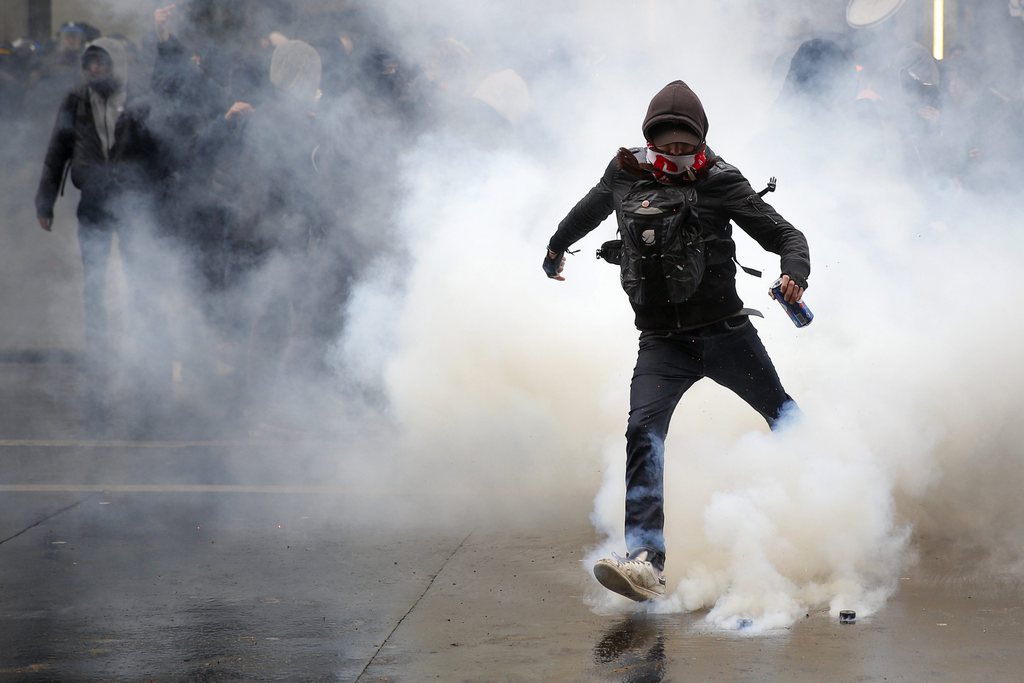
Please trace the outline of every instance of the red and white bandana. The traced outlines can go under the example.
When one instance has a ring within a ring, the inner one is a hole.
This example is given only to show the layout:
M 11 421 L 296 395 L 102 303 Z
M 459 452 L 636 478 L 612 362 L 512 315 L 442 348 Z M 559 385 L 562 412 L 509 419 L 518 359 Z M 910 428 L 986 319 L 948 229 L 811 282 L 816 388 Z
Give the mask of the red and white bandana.
M 692 177 L 693 173 L 702 169 L 708 163 L 704 146 L 697 153 L 689 155 L 670 155 L 655 151 L 652 144 L 648 143 L 646 153 L 646 159 L 654 168 L 654 175 L 659 180 L 668 175 L 677 175 L 686 174 Z

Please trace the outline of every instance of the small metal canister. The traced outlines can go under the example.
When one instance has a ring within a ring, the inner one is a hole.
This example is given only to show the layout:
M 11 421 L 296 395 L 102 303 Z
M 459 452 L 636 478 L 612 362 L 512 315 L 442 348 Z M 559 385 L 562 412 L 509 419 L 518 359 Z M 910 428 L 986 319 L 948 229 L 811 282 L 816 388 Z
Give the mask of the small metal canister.
M 796 327 L 803 327 L 809 325 L 814 318 L 813 314 L 807 306 L 801 301 L 794 303 L 786 302 L 781 291 L 781 279 L 775 281 L 769 291 L 770 297 L 779 302 L 782 307 L 793 322 Z

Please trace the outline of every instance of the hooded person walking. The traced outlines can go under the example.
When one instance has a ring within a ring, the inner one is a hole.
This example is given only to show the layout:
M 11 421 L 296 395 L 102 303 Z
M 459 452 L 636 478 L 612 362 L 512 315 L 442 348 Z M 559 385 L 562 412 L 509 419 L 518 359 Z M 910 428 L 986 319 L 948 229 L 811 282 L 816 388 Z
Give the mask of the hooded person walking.
M 140 199 L 152 193 L 162 175 L 162 160 L 157 140 L 148 127 L 148 108 L 128 90 L 128 58 L 123 44 L 115 39 L 99 38 L 86 47 L 80 59 L 85 83 L 67 94 L 60 105 L 45 157 L 35 201 L 38 224 L 47 232 L 52 230 L 53 210 L 68 170 L 73 184 L 82 191 L 77 210 L 78 234 L 84 273 L 83 289 L 85 313 L 86 370 L 90 399 L 87 406 L 91 420 L 101 419 L 105 410 L 109 354 L 105 292 L 105 276 L 114 233 L 118 234 L 121 254 L 130 280 L 133 234 L 130 223 L 140 204 L 128 198 Z
M 773 430 L 794 406 L 748 316 L 759 312 L 745 308 L 736 291 L 736 264 L 731 220 L 768 251 L 781 255 L 782 294 L 788 303 L 800 301 L 811 269 L 805 236 L 768 205 L 737 169 L 716 155 L 707 145 L 708 120 L 698 96 L 679 80 L 666 85 L 652 100 L 642 126 L 646 146 L 619 150 L 599 182 L 565 217 L 550 240 L 542 267 L 549 278 L 562 281 L 566 250 L 615 212 L 622 244 L 605 257 L 619 265 L 621 283 L 631 303 L 640 335 L 638 356 L 631 383 L 626 442 L 625 555 L 598 560 L 593 572 L 604 587 L 638 602 L 665 596 L 665 555 L 663 487 L 664 445 L 671 417 L 683 393 L 704 376 L 732 390 L 762 416 Z

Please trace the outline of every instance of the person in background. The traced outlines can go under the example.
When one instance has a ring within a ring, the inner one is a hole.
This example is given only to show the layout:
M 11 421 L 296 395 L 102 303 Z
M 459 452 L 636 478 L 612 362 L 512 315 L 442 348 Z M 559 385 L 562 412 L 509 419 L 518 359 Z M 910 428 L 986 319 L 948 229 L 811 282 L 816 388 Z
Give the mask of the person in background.
M 132 223 L 163 176 L 160 148 L 148 125 L 149 107 L 132 95 L 127 78 L 127 57 L 122 42 L 104 37 L 90 43 L 81 54 L 80 64 L 85 83 L 63 97 L 46 152 L 35 198 L 38 225 L 47 233 L 53 230 L 54 207 L 67 175 L 82 194 L 77 209 L 79 243 L 84 274 L 83 292 L 85 313 L 86 371 L 88 394 L 87 409 L 91 428 L 102 426 L 106 416 L 110 347 L 105 299 L 106 272 L 114 235 L 118 235 L 119 248 L 131 290 L 134 232 Z
M 39 104 L 51 112 L 53 104 L 78 83 L 80 78 L 80 66 L 79 62 L 82 52 L 86 45 L 101 37 L 102 33 L 99 29 L 84 22 L 67 22 L 60 27 L 57 34 L 56 45 L 42 58 L 38 69 L 34 76 L 33 98 L 45 100 Z
M 270 68 L 271 92 L 256 106 L 239 100 L 199 139 L 196 148 L 214 161 L 211 183 L 220 197 L 229 226 L 225 247 L 228 262 L 225 289 L 212 315 L 223 318 L 218 323 L 239 353 L 232 364 L 238 371 L 236 397 L 257 413 L 279 410 L 273 390 L 286 378 L 318 368 L 317 357 L 325 354 L 325 348 L 315 348 L 310 335 L 314 305 L 317 300 L 320 246 L 335 221 L 335 198 L 340 189 L 330 184 L 335 159 L 316 113 L 322 65 L 317 51 L 304 41 L 288 40 L 275 48 Z

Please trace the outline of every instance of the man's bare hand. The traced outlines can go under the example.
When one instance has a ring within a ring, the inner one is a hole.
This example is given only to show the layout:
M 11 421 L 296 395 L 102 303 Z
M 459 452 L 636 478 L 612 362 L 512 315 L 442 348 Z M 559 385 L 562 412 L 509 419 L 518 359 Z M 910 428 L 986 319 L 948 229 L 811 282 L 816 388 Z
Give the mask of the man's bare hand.
M 44 231 L 51 232 L 53 219 L 49 217 L 45 217 L 39 216 L 37 219 L 40 226 Z
M 234 103 L 224 115 L 225 120 L 231 121 L 237 118 L 242 118 L 251 114 L 254 110 L 252 106 L 245 102 L 239 101 Z
M 167 6 L 159 8 L 154 11 L 154 28 L 159 42 L 166 42 L 170 37 L 170 23 L 176 9 L 176 4 L 172 4 Z
M 789 303 L 795 303 L 801 300 L 805 288 L 801 287 L 787 275 L 782 274 L 780 286 L 785 301 Z

